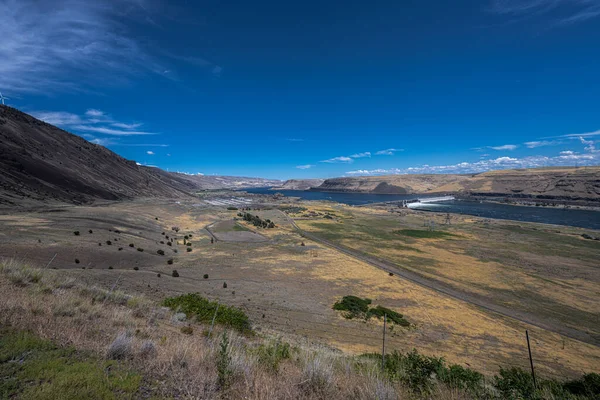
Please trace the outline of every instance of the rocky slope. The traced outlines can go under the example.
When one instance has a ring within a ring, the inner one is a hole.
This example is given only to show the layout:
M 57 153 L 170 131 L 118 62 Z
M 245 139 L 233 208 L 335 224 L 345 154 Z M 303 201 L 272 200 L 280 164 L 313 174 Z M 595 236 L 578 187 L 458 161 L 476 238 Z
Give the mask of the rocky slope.
M 265 181 L 260 179 L 223 177 L 209 177 L 170 173 L 157 168 L 140 166 L 134 161 L 127 160 L 106 148 L 89 142 L 82 138 L 39 120 L 29 115 L 10 107 L 0 105 L 0 205 L 19 206 L 44 202 L 88 203 L 98 199 L 111 200 L 131 199 L 137 197 L 191 198 L 191 192 L 204 189 L 251 187 Z

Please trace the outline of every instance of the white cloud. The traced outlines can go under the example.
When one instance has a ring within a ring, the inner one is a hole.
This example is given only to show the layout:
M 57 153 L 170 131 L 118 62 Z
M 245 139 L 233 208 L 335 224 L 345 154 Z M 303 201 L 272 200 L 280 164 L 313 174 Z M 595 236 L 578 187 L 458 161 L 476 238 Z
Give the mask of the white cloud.
M 304 140 L 305 139 L 293 138 L 287 138 L 286 140 L 290 142 L 303 142 Z
M 526 147 L 531 149 L 534 148 L 557 145 L 562 143 L 562 141 L 554 140 L 549 141 L 545 140 L 540 140 L 542 141 L 532 141 L 523 143 Z
M 77 131 L 83 131 L 99 133 L 108 135 L 125 136 L 148 135 L 154 135 L 158 133 L 142 131 L 118 130 L 110 128 L 93 126 L 83 125 L 76 125 L 71 128 Z
M 146 153 L 149 155 L 153 155 L 156 154 L 152 151 L 147 151 Z
M 298 169 L 303 169 L 301 170 L 309 169 L 313 167 L 314 167 L 314 165 L 308 164 L 306 165 L 299 165 L 295 167 Z
M 326 160 L 321 161 L 319 162 L 328 163 L 353 163 L 354 161 L 352 158 L 343 156 L 339 156 L 341 157 L 337 157 Z
M 140 123 L 134 123 L 130 124 L 124 123 L 112 123 L 111 125 L 118 128 L 127 129 L 134 129 L 138 128 L 144 124 Z
M 600 16 L 600 2 L 597 0 L 492 0 L 491 5 L 491 11 L 500 14 L 515 16 L 536 16 L 549 14 L 552 21 L 556 24 L 572 24 L 585 21 Z
M 576 162 L 580 165 L 597 165 L 600 161 L 600 153 L 580 154 L 570 151 L 566 151 L 555 157 L 539 156 L 532 156 L 519 159 L 506 156 L 488 160 L 482 160 L 474 162 L 465 162 L 449 165 L 440 165 L 436 166 L 424 165 L 415 167 L 349 171 L 345 174 L 352 175 L 374 175 L 397 174 L 429 174 L 454 173 L 459 174 L 484 172 L 490 170 L 507 169 L 534 168 L 550 166 L 571 166 Z
M 499 151 L 507 150 L 511 151 L 516 149 L 518 147 L 517 145 L 507 144 L 508 145 L 496 146 L 488 146 L 488 148 Z
M 382 150 L 376 152 L 375 154 L 378 155 L 394 155 L 395 152 L 403 151 L 403 149 L 397 149 L 392 148 L 388 149 Z
M 88 109 L 85 113 L 86 116 L 93 117 L 99 117 L 104 116 L 104 112 L 101 111 L 96 109 Z
M 115 121 L 108 115 L 102 111 L 94 109 L 89 109 L 81 116 L 67 112 L 38 111 L 34 111 L 29 114 L 50 124 L 69 130 L 80 132 L 90 132 L 114 136 L 156 135 L 154 132 L 132 130 L 142 125 L 141 123 L 129 124 Z M 111 144 L 116 144 L 112 141 Z
M 581 143 L 585 145 L 585 150 L 591 153 L 595 153 L 600 151 L 595 148 L 595 144 L 593 141 L 587 140 L 582 137 L 578 138 L 580 139 Z
M 371 153 L 369 152 L 363 152 L 355 154 L 354 154 L 349 157 L 353 158 L 369 158 L 371 157 Z
M 599 136 L 600 134 L 600 130 L 598 130 L 596 131 L 589 132 L 583 133 L 579 133 L 562 135 L 562 137 L 575 138 L 586 137 Z
M 66 112 L 37 111 L 29 113 L 36 118 L 41 120 L 49 124 L 57 126 L 65 126 L 78 124 L 82 124 L 82 120 L 78 115 Z

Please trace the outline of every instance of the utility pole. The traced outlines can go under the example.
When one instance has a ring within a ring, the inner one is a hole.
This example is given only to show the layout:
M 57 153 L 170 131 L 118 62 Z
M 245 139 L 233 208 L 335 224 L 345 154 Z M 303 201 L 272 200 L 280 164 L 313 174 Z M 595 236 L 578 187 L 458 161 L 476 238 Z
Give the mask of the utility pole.
M 534 366 L 533 362 L 532 357 L 530 342 L 528 332 L 528 330 L 526 330 L 526 336 L 528 348 L 529 357 L 532 375 L 533 380 L 534 390 L 537 389 L 536 379 L 535 375 Z
M 382 372 L 385 372 L 385 346 L 386 330 L 387 314 L 384 314 L 383 334 L 382 349 Z

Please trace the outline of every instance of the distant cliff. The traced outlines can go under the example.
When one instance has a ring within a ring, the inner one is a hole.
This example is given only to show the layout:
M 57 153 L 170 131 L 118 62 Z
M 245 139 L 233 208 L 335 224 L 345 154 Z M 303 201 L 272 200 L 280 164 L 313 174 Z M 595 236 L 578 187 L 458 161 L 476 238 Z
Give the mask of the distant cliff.
M 422 194 L 441 193 L 454 194 L 467 197 L 529 199 L 585 202 L 600 202 L 600 167 L 550 167 L 548 168 L 492 171 L 479 174 L 460 175 L 452 174 L 425 174 L 335 178 L 325 180 L 320 186 L 309 189 L 318 191 L 368 193 L 391 194 Z
M 273 190 L 298 190 L 302 191 L 307 190 L 314 187 L 318 187 L 326 180 L 322 179 L 293 179 L 291 180 L 286 180 L 283 184 L 279 186 L 273 187 Z

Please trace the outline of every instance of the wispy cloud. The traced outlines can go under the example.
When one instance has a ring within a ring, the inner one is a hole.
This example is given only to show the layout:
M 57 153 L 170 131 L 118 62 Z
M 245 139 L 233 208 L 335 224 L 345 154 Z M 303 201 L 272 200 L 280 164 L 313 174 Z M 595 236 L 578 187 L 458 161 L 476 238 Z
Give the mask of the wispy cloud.
M 550 141 L 546 140 L 542 140 L 540 141 L 532 141 L 523 143 L 526 147 L 531 149 L 534 148 L 549 146 L 553 146 L 558 145 L 563 143 L 562 141 L 558 140 L 552 140 Z
M 403 151 L 403 149 L 402 149 L 388 148 L 390 149 L 381 150 L 376 152 L 375 154 L 378 155 L 393 155 L 397 152 Z
M 488 146 L 489 149 L 491 149 L 499 151 L 509 150 L 510 151 L 514 150 L 519 147 L 517 146 L 519 145 L 506 144 L 508 145 L 494 146 Z
M 362 153 L 357 153 L 350 156 L 352 158 L 369 158 L 371 157 L 371 153 L 369 152 L 360 152 Z
M 560 136 L 562 137 L 573 138 L 588 137 L 599 136 L 600 134 L 600 130 L 595 131 L 582 133 L 567 134 Z
M 158 76 L 171 80 L 179 80 L 174 59 L 147 43 L 152 41 L 152 31 L 162 35 L 163 31 L 155 19 L 164 16 L 157 9 L 175 7 L 167 3 L 157 7 L 154 0 L 56 0 L 50 1 L 28 0 L 0 0 L 0 86 L 7 94 L 18 93 L 42 93 L 95 91 L 108 85 L 120 86 L 145 77 Z M 205 61 L 204 68 L 215 76 L 220 76 L 224 70 L 221 66 Z M 132 26 L 146 26 L 146 33 L 143 43 L 132 30 Z M 179 57 L 182 62 L 193 63 L 198 57 Z
M 50 124 L 55 125 L 64 129 L 76 132 L 90 132 L 107 135 L 116 136 L 156 135 L 156 132 L 133 130 L 143 124 L 138 123 L 134 124 L 123 123 L 116 121 L 111 117 L 102 111 L 94 109 L 88 109 L 82 116 L 67 112 L 38 111 L 34 111 L 29 114 Z
M 286 141 L 293 142 L 303 142 L 304 140 L 305 139 L 295 138 L 287 138 Z
M 367 170 L 357 170 L 345 172 L 348 175 L 376 175 L 399 174 L 426 174 L 430 173 L 435 174 L 452 173 L 456 174 L 475 173 L 501 169 L 536 168 L 550 166 L 570 166 L 577 162 L 580 165 L 597 165 L 600 161 L 600 153 L 591 153 L 583 154 L 572 151 L 566 151 L 557 156 L 552 157 L 542 156 L 533 156 L 521 158 L 516 158 L 504 156 L 493 159 L 476 161 L 477 162 L 464 162 L 448 165 L 426 165 L 404 168 L 379 169 Z
M 314 167 L 314 165 L 308 164 L 306 165 L 300 165 L 296 166 L 297 169 L 301 169 L 304 170 L 309 169 L 313 167 Z
M 490 10 L 495 13 L 515 17 L 522 17 L 548 15 L 549 20 L 553 21 L 554 24 L 565 25 L 582 22 L 600 16 L 600 1 L 596 0 L 492 0 Z
M 135 19 L 139 22 L 146 11 L 139 6 L 146 0 L 100 1 L 74 0 L 62 0 L 47 2 L 32 0 L 5 0 L 0 2 L 0 74 L 0 85 L 5 91 L 27 93 L 60 90 L 84 90 L 96 84 L 122 83 L 141 73 L 164 71 L 157 60 L 144 50 L 128 31 L 125 21 Z
M 325 163 L 353 163 L 354 161 L 354 159 L 350 157 L 342 156 L 338 157 L 336 157 L 329 159 L 320 161 L 320 162 Z
M 152 151 L 147 151 L 146 154 L 150 155 L 154 155 L 155 153 Z

